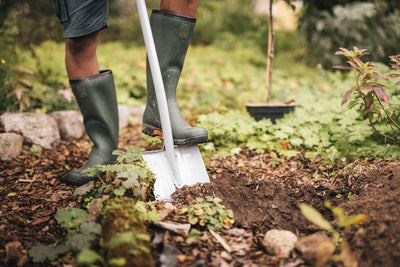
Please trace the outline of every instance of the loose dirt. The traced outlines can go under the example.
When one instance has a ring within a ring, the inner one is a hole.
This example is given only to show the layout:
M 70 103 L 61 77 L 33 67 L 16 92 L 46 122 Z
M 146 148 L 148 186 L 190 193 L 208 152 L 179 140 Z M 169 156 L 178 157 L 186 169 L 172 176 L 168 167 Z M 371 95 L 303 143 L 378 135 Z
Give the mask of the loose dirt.
M 312 263 L 306 261 L 299 251 L 295 251 L 288 257 L 270 256 L 262 246 L 261 241 L 266 231 L 272 229 L 290 230 L 300 238 L 321 230 L 304 219 L 297 204 L 306 203 L 317 209 L 329 220 L 334 222 L 334 218 L 330 211 L 324 207 L 324 201 L 331 201 L 334 205 L 342 207 L 346 214 L 367 214 L 369 218 L 367 223 L 352 226 L 344 232 L 344 237 L 348 242 L 360 266 L 398 266 L 400 260 L 400 162 L 375 159 L 362 159 L 353 162 L 343 161 L 335 165 L 326 163 L 321 159 L 310 160 L 300 156 L 295 158 L 280 158 L 273 154 L 257 154 L 252 151 L 242 150 L 239 154 L 225 158 L 216 156 L 206 157 L 206 163 L 211 183 L 177 190 L 172 204 L 179 208 L 197 197 L 208 196 L 217 196 L 223 200 L 222 204 L 233 210 L 235 217 L 235 224 L 232 230 L 218 232 L 232 249 L 229 254 L 214 237 L 207 235 L 194 244 L 188 245 L 183 237 L 155 227 L 149 229 L 152 235 L 161 237 L 164 243 L 178 250 L 177 266 L 312 266 Z M 26 152 L 13 161 L 0 161 L 0 266 L 16 266 L 19 261 L 27 266 L 63 266 L 67 264 L 75 264 L 72 256 L 68 255 L 57 261 L 41 265 L 34 264 L 26 259 L 26 250 L 39 243 L 50 244 L 66 236 L 66 231 L 58 225 L 54 218 L 56 211 L 68 207 L 80 207 L 80 199 L 72 194 L 75 187 L 67 186 L 60 182 L 60 178 L 68 171 L 83 165 L 88 155 L 89 142 L 87 138 L 79 141 L 63 142 L 56 148 L 43 151 L 40 155 L 32 152 L 26 146 Z M 145 147 L 146 143 L 139 133 L 140 127 L 128 127 L 121 133 L 120 144 L 121 149 L 129 145 Z M 154 248 L 154 257 L 159 257 L 161 250 Z M 330 266 L 341 266 L 340 263 L 329 262 Z

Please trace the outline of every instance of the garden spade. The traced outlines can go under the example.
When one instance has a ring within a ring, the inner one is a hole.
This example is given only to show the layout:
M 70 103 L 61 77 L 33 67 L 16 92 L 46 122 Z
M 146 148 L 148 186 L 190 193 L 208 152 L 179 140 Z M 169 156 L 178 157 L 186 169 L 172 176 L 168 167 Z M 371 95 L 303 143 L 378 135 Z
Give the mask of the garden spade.
M 164 145 L 162 150 L 146 151 L 142 153 L 143 157 L 151 171 L 155 174 L 156 178 L 154 186 L 154 194 L 157 200 L 166 200 L 171 199 L 171 195 L 175 192 L 176 188 L 193 185 L 197 183 L 203 183 L 210 182 L 198 145 L 174 146 L 171 126 L 166 96 L 160 68 L 154 42 L 146 7 L 144 0 L 136 0 L 137 7 L 146 48 L 152 77 L 154 84 L 158 107 L 159 107 L 160 117 L 163 134 Z

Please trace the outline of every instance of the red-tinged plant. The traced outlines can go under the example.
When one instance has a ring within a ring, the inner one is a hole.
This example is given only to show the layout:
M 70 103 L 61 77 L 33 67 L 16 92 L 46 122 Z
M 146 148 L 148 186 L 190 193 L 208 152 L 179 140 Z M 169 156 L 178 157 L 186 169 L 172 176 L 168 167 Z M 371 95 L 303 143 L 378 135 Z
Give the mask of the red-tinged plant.
M 368 117 L 371 127 L 380 135 L 392 141 L 400 143 L 400 140 L 394 136 L 390 136 L 378 130 L 373 123 L 373 116 L 375 113 L 380 121 L 385 116 L 393 133 L 396 128 L 398 133 L 400 129 L 399 123 L 394 120 L 388 110 L 389 98 L 386 93 L 387 86 L 380 82 L 400 77 L 400 73 L 392 73 L 385 75 L 381 75 L 377 67 L 369 62 L 364 62 L 360 59 L 364 56 L 369 54 L 366 49 L 359 49 L 358 47 L 354 47 L 352 51 L 345 48 L 341 48 L 334 54 L 337 55 L 345 56 L 347 60 L 346 63 L 349 65 L 343 65 L 333 66 L 337 69 L 348 70 L 352 70 L 354 74 L 356 83 L 355 86 L 345 93 L 342 102 L 342 106 L 348 101 L 352 95 L 354 96 L 351 101 L 349 101 L 349 109 L 359 105 Z M 400 54 L 388 57 L 393 62 L 391 65 L 393 69 L 400 69 Z M 400 81 L 395 84 L 399 85 Z M 386 107 L 383 103 L 387 103 Z

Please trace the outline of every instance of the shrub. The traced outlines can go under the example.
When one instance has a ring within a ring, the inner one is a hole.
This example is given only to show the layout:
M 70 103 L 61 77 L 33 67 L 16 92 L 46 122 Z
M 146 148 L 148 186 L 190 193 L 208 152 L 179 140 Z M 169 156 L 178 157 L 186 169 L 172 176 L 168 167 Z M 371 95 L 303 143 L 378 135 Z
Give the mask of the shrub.
M 334 5 L 329 1 L 330 5 L 324 1 L 325 5 L 317 5 L 315 2 L 305 6 L 305 10 L 301 17 L 301 22 L 299 28 L 299 33 L 303 40 L 307 50 L 305 59 L 307 63 L 313 65 L 320 64 L 326 68 L 331 68 L 332 65 L 342 64 L 344 62 L 333 55 L 338 47 L 351 47 L 355 46 L 367 49 L 374 55 L 371 60 L 389 63 L 387 55 L 397 54 L 398 43 L 400 42 L 400 22 L 398 18 L 400 14 L 400 6 L 385 3 L 391 1 L 381 1 L 380 4 L 374 2 L 346 1 L 348 4 L 338 4 Z

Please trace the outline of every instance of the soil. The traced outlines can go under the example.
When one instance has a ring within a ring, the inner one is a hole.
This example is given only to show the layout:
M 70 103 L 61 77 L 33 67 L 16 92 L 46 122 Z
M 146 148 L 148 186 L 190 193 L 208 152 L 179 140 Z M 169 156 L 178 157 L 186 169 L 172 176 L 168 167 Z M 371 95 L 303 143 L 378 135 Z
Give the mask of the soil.
M 367 223 L 354 225 L 343 231 L 343 237 L 348 243 L 357 260 L 359 266 L 399 266 L 400 259 L 400 162 L 396 160 L 385 160 L 369 158 L 350 162 L 344 159 L 339 164 L 328 164 L 319 158 L 312 160 L 300 156 L 293 158 L 281 158 L 272 153 L 260 154 L 247 150 L 242 150 L 239 154 L 229 157 L 210 156 L 205 159 L 211 183 L 178 189 L 174 195 L 172 204 L 179 208 L 200 196 L 216 196 L 222 199 L 222 204 L 233 210 L 235 218 L 234 229 L 218 231 L 219 236 L 231 247 L 230 253 L 215 236 L 207 235 L 194 244 L 188 245 L 182 236 L 154 227 L 150 228 L 151 234 L 162 238 L 165 247 L 177 249 L 177 266 L 313 266 L 297 249 L 287 257 L 280 255 L 276 256 L 268 254 L 262 244 L 264 233 L 271 229 L 290 230 L 300 238 L 321 230 L 306 220 L 300 211 L 298 204 L 303 203 L 309 204 L 318 210 L 330 221 L 335 222 L 334 217 L 324 204 L 327 200 L 342 208 L 347 215 L 360 214 L 367 214 L 369 218 Z M 63 184 L 59 179 L 67 172 L 82 165 L 87 159 L 90 144 L 88 138 L 77 141 L 62 141 L 57 148 L 45 150 L 39 154 L 30 151 L 27 145 L 24 154 L 11 161 L 0 161 L 0 266 L 63 266 L 75 264 L 72 255 L 68 255 L 54 262 L 40 265 L 32 263 L 26 256 L 26 250 L 39 243 L 46 244 L 54 243 L 67 234 L 66 230 L 60 227 L 54 219 L 55 211 L 69 207 L 80 207 L 80 198 L 72 195 L 75 187 Z M 120 150 L 127 146 L 139 146 L 147 150 L 146 143 L 139 133 L 140 126 L 126 128 L 120 135 Z M 154 255 L 159 266 L 160 250 L 154 249 Z M 342 264 L 331 261 L 329 266 L 346 266 Z

